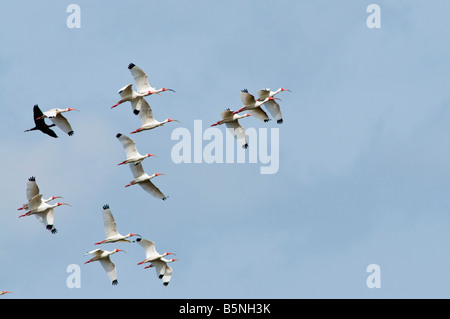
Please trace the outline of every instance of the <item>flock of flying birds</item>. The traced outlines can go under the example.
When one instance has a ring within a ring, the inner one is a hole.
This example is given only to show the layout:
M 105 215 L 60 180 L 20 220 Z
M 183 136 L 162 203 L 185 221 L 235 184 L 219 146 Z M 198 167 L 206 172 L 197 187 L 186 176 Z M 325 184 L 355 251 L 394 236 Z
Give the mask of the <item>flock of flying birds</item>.
M 288 89 L 280 88 L 274 92 L 269 89 L 258 90 L 258 100 L 246 90 L 239 92 L 243 107 L 237 111 L 227 109 L 221 112 L 222 119 L 211 126 L 225 124 L 233 133 L 239 144 L 244 148 L 248 147 L 245 131 L 238 121 L 251 115 L 265 122 L 270 120 L 267 113 L 260 107 L 264 105 L 279 125 L 283 122 L 280 106 L 276 101 L 275 95 Z M 111 109 L 116 107 L 125 102 L 130 102 L 132 113 L 139 116 L 141 122 L 141 126 L 129 134 L 133 134 L 159 127 L 170 122 L 179 121 L 167 118 L 163 121 L 157 121 L 154 116 L 152 110 L 145 97 L 167 91 L 176 92 L 172 89 L 165 88 L 157 89 L 149 85 L 147 74 L 140 68 L 131 62 L 128 67 L 133 77 L 137 92 L 132 88 L 133 84 L 129 84 L 118 91 L 121 98 Z M 123 235 L 119 233 L 109 205 L 103 205 L 103 217 L 106 239 L 94 244 L 96 245 L 121 242 L 130 242 L 129 237 L 137 236 L 136 242 L 144 248 L 145 254 L 145 259 L 137 264 L 150 263 L 146 268 L 155 267 L 158 278 L 162 280 L 164 287 L 169 284 L 173 269 L 167 264 L 177 260 L 163 258 L 174 253 L 166 252 L 161 254 L 156 251 L 154 242 L 134 233 Z M 166 200 L 167 196 L 157 187 L 151 181 L 154 177 L 165 174 L 156 173 L 149 176 L 143 169 L 142 162 L 147 158 L 154 155 L 148 153 L 143 155 L 138 152 L 135 142 L 129 136 L 119 133 L 115 136 L 122 145 L 126 155 L 126 159 L 117 165 L 123 165 L 128 164 L 134 178 L 126 187 L 138 184 L 147 192 L 156 198 Z M 54 223 L 54 208 L 64 205 L 70 205 L 65 203 L 48 204 L 62 196 L 52 196 L 44 200 L 36 182 L 36 178 L 33 176 L 28 179 L 26 187 L 26 196 L 27 202 L 18 209 L 28 211 L 18 217 L 34 215 L 53 234 L 57 233 Z M 74 132 L 68 120 L 61 113 L 78 110 L 70 107 L 65 109 L 56 108 L 42 112 L 38 105 L 34 105 L 33 110 L 34 127 L 25 131 L 26 132 L 38 130 L 54 138 L 58 137 L 52 128 L 57 127 L 69 136 L 73 136 Z M 84 263 L 97 261 L 101 263 L 113 285 L 118 284 L 116 266 L 111 260 L 110 255 L 123 250 L 115 249 L 111 251 L 98 249 L 85 253 L 93 257 Z M 51 126 L 45 122 L 46 117 L 51 120 Z M 9 291 L 0 291 L 0 295 L 11 292 Z M 246 110 L 248 113 L 241 115 L 238 114 Z

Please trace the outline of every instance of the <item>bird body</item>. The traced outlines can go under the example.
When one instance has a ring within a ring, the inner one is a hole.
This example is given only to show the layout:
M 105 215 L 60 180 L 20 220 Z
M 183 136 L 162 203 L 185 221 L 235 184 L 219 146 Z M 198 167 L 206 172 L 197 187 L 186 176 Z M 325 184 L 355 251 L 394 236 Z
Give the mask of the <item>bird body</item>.
M 132 163 L 137 164 L 141 162 L 146 158 L 152 156 L 156 156 L 152 154 L 147 154 L 143 155 L 139 153 L 137 149 L 136 144 L 131 138 L 120 133 L 119 132 L 116 136 L 121 143 L 125 151 L 127 157 L 128 158 L 117 165 L 120 165 Z
M 110 209 L 109 205 L 103 205 L 103 217 L 105 233 L 107 238 L 105 240 L 95 243 L 95 245 L 106 243 L 125 242 L 131 242 L 127 238 L 134 236 L 141 236 L 133 233 L 129 233 L 126 235 L 121 235 L 118 231 L 116 222 L 114 218 Z
M 96 249 L 86 253 L 85 255 L 89 254 L 93 256 L 92 258 L 85 262 L 85 264 L 96 261 L 99 261 L 105 270 L 112 283 L 112 285 L 116 285 L 118 284 L 116 267 L 114 263 L 111 261 L 110 256 L 115 253 L 124 250 L 117 249 L 110 251 L 98 249 Z
M 139 184 L 145 191 L 149 193 L 153 196 L 159 199 L 166 200 L 167 198 L 151 181 L 151 179 L 157 176 L 166 174 L 156 173 L 150 176 L 144 170 L 141 163 L 136 164 L 129 164 L 129 166 L 135 179 L 124 187 L 128 187 L 132 185 Z
M 236 114 L 246 110 L 252 115 L 256 118 L 257 118 L 264 121 L 264 122 L 268 122 L 270 120 L 268 116 L 264 110 L 261 107 L 263 104 L 272 99 L 275 99 L 272 97 L 267 97 L 266 99 L 259 101 L 255 100 L 254 96 L 248 92 L 249 91 L 245 89 L 240 92 L 241 103 L 242 102 L 244 106 L 245 107 L 243 107 L 237 111 L 233 112 L 233 114 Z
M 247 138 L 244 128 L 241 125 L 238 120 L 252 115 L 248 113 L 242 115 L 234 114 L 229 108 L 221 112 L 222 119 L 216 123 L 210 126 L 215 126 L 225 124 L 229 130 L 233 132 L 233 134 L 238 141 L 242 145 L 243 149 L 248 147 Z
M 130 133 L 131 134 L 137 133 L 142 131 L 145 130 L 150 130 L 158 127 L 170 122 L 174 121 L 178 122 L 177 120 L 169 119 L 167 119 L 161 122 L 156 120 L 153 115 L 152 109 L 145 99 L 141 99 L 141 105 L 139 115 L 142 125 L 141 127 Z
M 55 124 L 47 125 L 43 117 L 43 113 L 40 109 L 38 105 L 36 103 L 33 108 L 33 117 L 35 125 L 33 128 L 24 131 L 27 132 L 37 130 L 38 130 L 52 137 L 57 138 L 57 134 L 50 128 L 55 126 Z

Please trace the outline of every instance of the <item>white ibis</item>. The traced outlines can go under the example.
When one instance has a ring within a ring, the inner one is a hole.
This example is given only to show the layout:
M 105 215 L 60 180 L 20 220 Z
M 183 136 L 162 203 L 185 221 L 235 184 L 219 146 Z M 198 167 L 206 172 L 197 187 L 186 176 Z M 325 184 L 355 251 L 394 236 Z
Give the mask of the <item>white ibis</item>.
M 272 116 L 277 122 L 279 124 L 283 123 L 282 115 L 281 112 L 279 104 L 274 100 L 276 99 L 271 99 L 264 104 L 264 105 L 268 110 L 271 114 Z M 287 89 L 281 88 L 275 91 L 271 91 L 268 87 L 267 89 L 260 90 L 257 92 L 259 97 L 256 101 L 260 101 L 264 100 L 269 97 L 272 97 L 279 93 L 283 91 L 286 91 L 291 92 L 291 91 Z
M 28 179 L 27 183 L 26 192 L 27 203 L 22 206 L 23 207 L 18 208 L 18 210 L 27 210 L 28 208 L 28 203 L 32 198 L 40 193 L 39 188 L 36 182 L 36 180 L 34 176 L 32 176 Z M 59 196 L 52 196 L 49 198 L 42 201 L 46 203 L 53 200 L 59 198 L 63 198 Z
M 242 115 L 234 114 L 229 108 L 221 112 L 222 119 L 216 123 L 210 126 L 215 126 L 225 124 L 229 130 L 233 132 L 235 137 L 242 146 L 244 148 L 248 148 L 247 137 L 245 131 L 241 125 L 238 120 L 252 115 L 248 113 Z
M 140 154 L 137 149 L 136 144 L 131 138 L 120 133 L 119 132 L 116 136 L 121 143 L 125 151 L 127 157 L 128 158 L 117 165 L 129 164 L 127 163 L 132 163 L 136 164 L 141 162 L 146 158 L 152 156 L 157 156 L 152 154 L 146 153 L 148 154 L 142 155 Z
M 142 261 L 137 264 L 140 265 L 146 263 L 152 263 L 155 267 L 157 271 L 158 277 L 163 280 L 163 283 L 166 287 L 171 279 L 172 269 L 165 263 L 174 261 L 177 259 L 169 260 L 162 258 L 168 255 L 174 255 L 174 253 L 168 252 L 161 254 L 156 251 L 155 244 L 153 241 L 147 239 L 141 238 L 137 238 L 136 240 L 144 249 L 146 258 Z M 163 277 L 160 277 L 162 270 L 163 272 Z M 162 278 L 166 275 L 166 279 Z M 144 268 L 152 267 L 148 266 Z
M 171 119 L 167 119 L 161 122 L 158 121 L 154 118 L 152 110 L 150 106 L 145 99 L 141 99 L 141 106 L 140 110 L 139 115 L 142 125 L 141 127 L 130 133 L 131 134 L 137 133 L 142 131 L 145 130 L 150 130 L 163 125 L 169 122 L 173 122 L 174 121 L 179 122 L 179 121 Z
M 46 226 L 46 228 L 54 234 L 58 231 L 56 229 L 54 226 L 54 208 L 62 205 L 66 205 L 71 206 L 66 203 L 61 203 L 59 202 L 55 204 L 51 205 L 43 202 L 42 198 L 42 194 L 38 194 L 31 199 L 28 203 L 28 208 L 31 210 L 26 213 L 19 216 L 19 218 L 34 215 Z
M 112 283 L 112 285 L 116 285 L 118 284 L 116 267 L 114 263 L 111 261 L 110 256 L 115 253 L 121 251 L 126 252 L 120 249 L 116 249 L 112 251 L 103 250 L 99 249 L 95 249 L 86 253 L 85 255 L 89 254 L 94 256 L 89 260 L 85 262 L 85 264 L 96 261 L 99 261 L 105 270 L 108 276 Z
M 143 94 L 149 95 L 154 94 L 158 94 L 165 91 L 169 91 L 176 92 L 172 89 L 165 88 L 157 89 L 152 87 L 149 83 L 147 74 L 140 68 L 131 62 L 128 66 L 128 67 L 134 79 L 136 87 L 137 87 L 138 93 Z
M 179 260 L 171 258 L 173 259 L 168 260 L 164 258 L 160 258 L 159 260 L 155 260 L 148 266 L 147 266 L 143 268 L 148 268 L 155 267 L 156 273 L 159 279 L 162 279 L 164 287 L 165 285 L 166 287 L 169 283 L 172 275 L 172 268 L 168 265 L 166 264 Z
M 33 128 L 24 131 L 27 132 L 37 130 L 38 130 L 52 137 L 57 138 L 58 138 L 57 134 L 50 128 L 55 126 L 55 124 L 51 124 L 51 125 L 46 124 L 44 119 L 43 116 L 44 115 L 37 104 L 33 106 L 33 117 L 35 125 Z
M 132 89 L 132 84 L 129 84 L 119 90 L 118 93 L 121 97 L 121 100 L 120 100 L 114 105 L 110 108 L 112 109 L 123 103 L 127 102 L 128 100 L 131 104 L 132 110 L 135 115 L 139 114 L 141 108 L 140 104 L 143 99 L 143 97 L 147 95 L 148 94 L 142 93 L 142 94 L 137 92 Z
M 135 179 L 125 186 L 126 187 L 133 186 L 131 185 L 139 184 L 145 191 L 149 193 L 153 196 L 159 199 L 166 200 L 167 198 L 151 181 L 151 179 L 157 176 L 166 174 L 156 173 L 150 176 L 144 170 L 141 163 L 137 164 L 129 164 L 129 166 Z
M 106 235 L 106 239 L 99 242 L 95 243 L 95 245 L 106 243 L 125 242 L 132 242 L 126 238 L 134 236 L 141 236 L 138 234 L 133 233 L 129 233 L 126 235 L 121 235 L 118 231 L 116 222 L 114 218 L 110 209 L 109 205 L 103 205 L 103 215 L 104 227 Z
M 66 118 L 62 115 L 62 113 L 72 111 L 78 111 L 77 109 L 71 108 L 70 107 L 65 109 L 55 108 L 42 113 L 44 114 L 37 119 L 46 118 L 48 118 L 58 127 L 64 132 L 70 136 L 71 136 L 75 133 L 74 132 L 70 124 Z
M 0 295 L 3 295 L 9 293 L 14 293 L 10 291 L 0 291 Z

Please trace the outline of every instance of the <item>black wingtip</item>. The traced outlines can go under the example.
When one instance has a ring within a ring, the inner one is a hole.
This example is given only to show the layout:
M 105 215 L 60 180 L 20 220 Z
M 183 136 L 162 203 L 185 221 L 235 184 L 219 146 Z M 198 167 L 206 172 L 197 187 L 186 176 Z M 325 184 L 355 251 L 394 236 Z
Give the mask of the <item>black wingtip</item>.
M 131 63 L 128 65 L 128 69 L 132 69 L 135 65 L 136 64 Z
M 112 285 L 118 285 L 118 280 L 113 280 L 112 283 Z
M 35 181 L 35 179 L 36 181 L 35 176 L 32 176 L 27 180 L 31 181 Z
M 164 282 L 163 285 L 166 286 L 170 283 L 168 282 Z
M 159 279 L 161 279 L 165 276 L 161 274 L 160 274 L 159 277 Z
M 247 89 L 243 89 L 242 91 L 241 89 L 241 92 L 246 93 L 248 93 L 248 90 Z
M 279 124 L 282 124 L 283 123 L 283 119 L 281 119 L 277 120 L 278 125 Z
M 57 229 L 56 228 L 55 229 L 53 225 L 48 225 L 47 224 L 46 229 L 51 231 L 52 234 L 56 234 L 57 233 Z
M 116 138 L 118 138 L 123 135 L 120 133 L 119 132 L 116 136 Z
M 72 131 L 68 132 L 69 137 L 70 136 L 73 136 L 74 135 L 74 131 Z
M 246 149 L 248 148 L 248 144 L 247 142 L 244 146 L 243 144 L 243 148 Z
M 104 205 L 103 206 L 104 211 L 105 210 L 110 208 L 109 205 L 110 204 L 106 204 Z
M 138 110 L 133 110 L 133 113 L 136 115 L 138 115 L 140 111 Z
M 265 119 L 264 122 L 266 123 L 270 121 L 270 119 Z
M 139 237 L 134 241 L 139 242 L 143 239 L 140 237 Z

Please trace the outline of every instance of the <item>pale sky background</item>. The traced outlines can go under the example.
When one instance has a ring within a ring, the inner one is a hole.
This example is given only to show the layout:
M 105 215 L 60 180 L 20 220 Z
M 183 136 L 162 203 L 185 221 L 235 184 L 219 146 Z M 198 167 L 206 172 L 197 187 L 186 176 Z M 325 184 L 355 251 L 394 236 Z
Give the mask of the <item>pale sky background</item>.
M 2 120 L 0 146 L 1 275 L 0 289 L 16 292 L 0 298 L 449 298 L 450 188 L 450 94 L 448 88 L 450 40 L 449 1 L 250 1 L 8 1 L 3 1 L 0 16 L 1 39 L 0 76 Z M 246 88 L 252 93 L 263 88 L 289 88 L 293 93 L 280 93 L 284 124 L 264 123 L 252 118 L 245 119 L 245 127 L 280 128 L 280 168 L 276 175 L 259 175 L 259 164 L 176 164 L 171 161 L 172 131 L 177 127 L 193 128 L 194 119 L 202 120 L 204 128 L 220 119 L 220 110 L 240 108 L 239 90 Z M 131 61 L 147 72 L 152 85 L 177 91 L 147 98 L 157 119 L 174 118 L 182 122 L 133 135 L 140 152 L 159 155 L 143 161 L 147 173 L 167 173 L 153 180 L 170 198 L 164 202 L 147 195 L 139 186 L 123 188 L 133 178 L 128 167 L 118 166 L 125 154 L 115 135 L 119 132 L 127 134 L 141 125 L 126 103 L 113 110 L 109 108 L 119 100 L 118 89 L 133 81 L 127 66 Z M 102 206 L 109 203 L 121 233 L 136 232 L 156 242 L 158 252 L 173 251 L 181 261 L 172 264 L 173 276 L 169 287 L 163 287 L 154 270 L 135 265 L 145 257 L 140 245 L 123 243 L 94 246 L 104 238 Z M 28 177 L 35 175 L 43 196 L 59 195 L 72 205 L 55 208 L 55 236 L 33 217 L 19 219 L 17 210 L 25 201 L 25 188 Z M 67 113 L 76 135 L 69 137 L 56 128 L 58 140 L 37 132 L 23 133 L 34 125 L 31 111 L 35 103 L 43 109 L 74 107 L 81 111 Z M 127 250 L 111 256 L 117 267 L 119 286 L 112 286 L 100 263 L 85 264 L 84 253 L 95 248 Z M 67 6 L 73 2 L 81 6 L 81 29 L 66 28 Z M 373 2 L 381 7 L 381 29 L 368 29 L 366 7 Z M 81 266 L 81 288 L 68 289 L 66 267 L 73 263 Z M 381 289 L 369 289 L 366 285 L 368 264 L 381 266 Z

